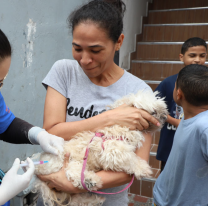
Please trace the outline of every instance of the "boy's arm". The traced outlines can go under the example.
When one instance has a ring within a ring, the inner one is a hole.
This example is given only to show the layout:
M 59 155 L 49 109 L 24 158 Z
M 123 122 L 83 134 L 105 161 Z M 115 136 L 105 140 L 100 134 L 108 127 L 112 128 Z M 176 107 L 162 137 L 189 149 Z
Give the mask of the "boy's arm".
M 168 122 L 170 124 L 176 126 L 174 127 L 178 127 L 179 123 L 180 123 L 181 119 L 176 119 L 172 117 L 169 115 L 168 116 L 166 122 Z
M 167 94 L 166 90 L 169 86 L 170 85 L 166 84 L 166 79 L 162 81 L 155 90 L 156 91 L 160 92 L 159 96 L 161 97 L 165 97 L 165 101 L 168 102 L 168 100 L 166 98 L 167 95 L 165 94 Z M 179 124 L 181 120 L 179 119 L 175 119 L 177 118 L 171 117 L 169 114 L 166 121 L 166 122 L 176 127 L 178 127 Z

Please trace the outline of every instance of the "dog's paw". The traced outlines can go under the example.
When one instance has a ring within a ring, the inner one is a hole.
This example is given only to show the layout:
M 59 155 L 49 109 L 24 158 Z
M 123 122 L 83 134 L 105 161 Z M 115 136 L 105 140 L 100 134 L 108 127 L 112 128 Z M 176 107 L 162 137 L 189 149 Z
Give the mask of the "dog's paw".
M 136 175 L 134 176 L 138 179 L 140 179 L 144 177 L 151 177 L 152 173 L 153 173 L 150 166 L 148 165 L 146 161 L 140 161 L 140 167 L 138 167 L 134 174 Z
M 88 190 L 92 191 L 93 190 L 97 190 L 98 188 L 97 189 L 96 184 L 94 181 L 93 183 L 91 179 L 85 179 L 84 184 L 85 182 L 85 186 L 86 186 Z M 72 180 L 72 183 L 74 186 L 79 188 L 80 189 L 84 189 L 84 187 L 82 185 L 81 181 L 79 182 L 78 180 L 75 184 Z
M 86 186 L 90 191 L 93 190 L 97 189 L 96 185 L 98 184 L 90 178 L 88 179 L 87 177 L 85 180 L 85 184 Z

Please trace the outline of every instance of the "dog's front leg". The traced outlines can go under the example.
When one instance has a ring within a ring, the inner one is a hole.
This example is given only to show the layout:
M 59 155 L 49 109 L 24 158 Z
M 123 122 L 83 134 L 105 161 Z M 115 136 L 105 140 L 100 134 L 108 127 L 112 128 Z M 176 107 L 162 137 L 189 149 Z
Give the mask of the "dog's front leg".
M 105 150 L 103 152 L 101 157 L 100 162 L 104 170 L 109 170 L 121 172 L 122 171 L 127 173 L 128 174 L 135 174 L 136 178 L 139 179 L 142 177 L 146 177 L 150 176 L 151 172 L 151 168 L 145 160 L 143 160 L 136 155 L 133 149 L 135 149 L 130 145 L 124 143 L 126 142 L 114 140 L 111 140 L 106 142 L 105 146 Z
M 137 179 L 141 179 L 143 177 L 150 177 L 152 173 L 152 172 L 151 168 L 147 162 L 139 157 L 134 153 L 132 156 L 131 161 L 131 169 L 130 169 Z
M 69 181 L 71 181 L 74 186 L 80 188 L 80 189 L 84 189 L 81 183 L 81 174 L 83 163 L 83 161 L 72 161 L 74 160 L 70 161 L 66 169 L 66 175 Z M 96 190 L 102 187 L 102 182 L 100 177 L 96 175 L 97 174 L 93 171 L 88 171 L 86 166 L 86 168 L 84 174 L 85 177 L 84 182 L 89 191 L 94 190 Z

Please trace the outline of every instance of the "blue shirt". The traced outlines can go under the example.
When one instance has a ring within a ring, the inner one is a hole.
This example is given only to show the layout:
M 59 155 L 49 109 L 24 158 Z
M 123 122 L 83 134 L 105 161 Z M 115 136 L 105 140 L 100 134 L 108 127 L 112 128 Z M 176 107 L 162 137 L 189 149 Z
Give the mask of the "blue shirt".
M 168 111 L 170 116 L 179 119 L 177 118 L 181 115 L 177 112 L 182 113 L 183 111 L 182 107 L 180 107 L 180 111 L 176 112 L 176 104 L 173 99 L 173 93 L 178 73 L 169 77 L 162 81 L 158 86 L 155 91 L 157 91 L 161 94 L 158 95 L 161 97 L 165 97 L 165 99 L 164 99 L 167 105 Z M 166 162 L 170 153 L 172 147 L 174 135 L 176 130 L 176 127 L 166 122 L 161 130 L 160 134 L 160 138 L 158 146 L 157 155 L 156 157 L 158 160 Z
M 0 134 L 1 134 L 6 131 L 10 124 L 11 124 L 15 117 L 14 115 L 6 105 L 3 97 L 0 91 Z
M 186 120 L 182 119 L 176 131 L 174 138 L 173 146 L 170 154 L 168 160 L 164 169 L 158 178 L 153 189 L 154 202 L 158 206 L 203 206 L 208 205 L 208 123 L 208 111 L 200 113 L 194 117 Z

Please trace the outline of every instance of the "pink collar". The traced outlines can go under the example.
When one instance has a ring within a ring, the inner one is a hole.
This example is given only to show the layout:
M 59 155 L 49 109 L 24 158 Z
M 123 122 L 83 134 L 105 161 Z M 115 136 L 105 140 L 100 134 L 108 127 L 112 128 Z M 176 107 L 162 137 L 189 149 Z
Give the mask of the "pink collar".
M 94 137 L 101 137 L 103 139 L 102 146 L 102 147 L 104 151 L 104 146 L 103 144 L 105 140 L 103 137 L 104 137 L 104 134 L 102 133 L 95 133 L 95 135 L 90 141 L 86 149 L 85 155 L 83 159 L 84 160 L 82 169 L 81 174 L 81 181 L 82 185 L 86 190 L 94 193 L 103 194 L 117 194 L 122 192 L 129 188 L 132 184 L 134 179 L 134 174 L 131 181 L 125 188 L 120 191 L 113 193 L 107 193 L 99 191 L 92 191 L 88 190 L 88 189 L 85 184 L 84 182 L 85 176 L 84 178 L 84 173 L 86 166 L 88 156 L 89 152 L 89 144 L 93 141 Z

